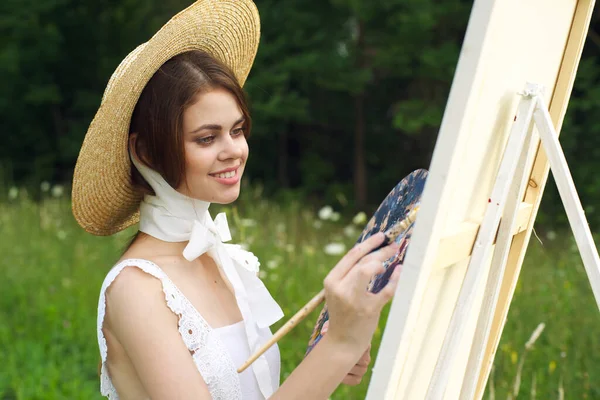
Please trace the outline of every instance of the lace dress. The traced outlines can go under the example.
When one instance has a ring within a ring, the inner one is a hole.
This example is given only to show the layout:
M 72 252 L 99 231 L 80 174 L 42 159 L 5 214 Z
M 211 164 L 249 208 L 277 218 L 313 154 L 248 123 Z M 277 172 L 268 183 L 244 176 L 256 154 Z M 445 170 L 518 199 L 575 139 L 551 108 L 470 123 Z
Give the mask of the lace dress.
M 105 291 L 125 267 L 136 267 L 160 280 L 168 307 L 179 317 L 179 332 L 208 388 L 213 399 L 231 400 L 242 399 L 264 399 L 251 367 L 239 375 L 236 370 L 250 355 L 243 321 L 238 323 L 220 328 L 212 329 L 191 303 L 167 276 L 158 265 L 144 259 L 127 259 L 114 266 L 105 279 L 101 289 L 98 310 L 97 331 L 102 363 L 101 370 L 101 394 L 112 400 L 118 400 L 119 397 L 112 383 L 106 367 L 107 353 L 107 345 L 102 329 L 106 309 Z M 265 353 L 271 377 L 271 385 L 275 391 L 279 386 L 280 364 L 280 355 L 276 344 Z M 263 328 L 258 331 L 263 343 L 272 336 L 270 328 Z

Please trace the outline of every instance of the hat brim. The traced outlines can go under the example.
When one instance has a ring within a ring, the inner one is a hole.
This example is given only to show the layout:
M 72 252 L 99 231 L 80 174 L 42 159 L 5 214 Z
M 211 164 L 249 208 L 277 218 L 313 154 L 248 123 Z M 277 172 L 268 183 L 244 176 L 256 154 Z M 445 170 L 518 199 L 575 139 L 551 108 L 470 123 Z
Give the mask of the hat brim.
M 128 139 L 131 116 L 141 93 L 148 81 L 163 64 L 174 56 L 190 50 L 203 50 L 230 67 L 242 87 L 247 77 L 257 52 L 260 35 L 260 23 L 258 11 L 251 0 L 199 0 L 172 18 L 147 42 L 139 46 L 122 61 L 109 81 L 100 106 L 86 133 L 74 171 L 72 194 L 72 209 L 75 219 L 86 231 L 96 235 L 111 235 L 137 223 L 139 219 L 139 206 L 143 195 L 135 190 L 131 181 L 131 163 L 128 150 Z

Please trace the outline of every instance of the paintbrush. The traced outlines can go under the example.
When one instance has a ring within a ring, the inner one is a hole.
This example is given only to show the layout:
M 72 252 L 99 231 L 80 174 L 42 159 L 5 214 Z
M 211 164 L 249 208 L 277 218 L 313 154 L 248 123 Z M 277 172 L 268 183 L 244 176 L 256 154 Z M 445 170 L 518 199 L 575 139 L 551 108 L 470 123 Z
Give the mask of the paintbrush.
M 237 372 L 241 373 L 273 345 L 279 341 L 284 336 L 288 333 L 304 319 L 320 304 L 325 300 L 325 290 L 323 289 L 308 302 L 275 333 L 264 345 L 245 361 L 243 365 L 238 368 Z M 385 238 L 382 244 L 372 251 L 383 248 L 391 243 L 414 222 L 419 208 L 418 206 L 411 210 L 405 218 L 392 226 L 385 233 Z

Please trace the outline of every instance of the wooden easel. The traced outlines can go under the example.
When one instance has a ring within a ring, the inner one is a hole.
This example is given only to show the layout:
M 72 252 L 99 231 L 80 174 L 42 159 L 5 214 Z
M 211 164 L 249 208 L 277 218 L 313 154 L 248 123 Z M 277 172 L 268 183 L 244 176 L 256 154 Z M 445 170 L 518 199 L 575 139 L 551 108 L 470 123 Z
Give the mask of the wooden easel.
M 476 328 L 460 395 L 460 400 L 470 400 L 476 396 L 477 386 L 492 323 L 494 310 L 497 304 L 511 243 L 510 239 L 516 230 L 519 213 L 523 207 L 521 200 L 529 179 L 526 172 L 531 170 L 532 159 L 531 154 L 534 133 L 533 124 L 537 128 L 541 141 L 541 145 L 545 151 L 582 258 L 597 304 L 600 310 L 600 259 L 571 175 L 548 110 L 543 98 L 543 88 L 534 84 L 527 84 L 518 107 L 487 209 L 477 235 L 469 264 L 435 368 L 425 399 L 437 400 L 443 398 L 467 317 L 473 308 L 475 293 L 484 276 L 484 269 L 479 267 L 487 260 L 497 239 L 498 244 L 494 250 L 490 271 L 487 278 L 486 289 Z

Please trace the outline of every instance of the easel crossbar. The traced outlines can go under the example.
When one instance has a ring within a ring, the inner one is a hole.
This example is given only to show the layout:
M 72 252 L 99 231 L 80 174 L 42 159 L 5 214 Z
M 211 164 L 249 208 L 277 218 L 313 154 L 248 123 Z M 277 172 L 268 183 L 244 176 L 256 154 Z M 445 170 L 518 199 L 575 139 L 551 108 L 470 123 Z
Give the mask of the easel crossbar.
M 482 303 L 460 395 L 460 400 L 469 400 L 474 397 L 482 365 L 482 359 L 486 346 L 508 255 L 512 236 L 527 226 L 523 221 L 521 200 L 528 177 L 523 174 L 531 162 L 528 158 L 533 134 L 532 124 L 538 129 L 542 146 L 545 151 L 582 258 L 597 304 L 600 310 L 600 259 L 563 152 L 542 95 L 542 86 L 528 83 L 518 107 L 517 118 L 511 130 L 491 197 L 492 201 L 487 209 L 481 226 L 478 230 L 468 267 L 430 383 L 426 398 L 438 400 L 443 398 L 468 316 L 474 306 L 475 292 L 481 285 L 485 270 L 481 267 L 487 259 L 497 235 L 499 245 L 495 247 L 486 287 L 486 295 Z M 439 263 L 447 265 L 445 261 L 451 261 L 451 257 Z
M 434 264 L 434 269 L 447 268 L 471 256 L 480 226 L 480 224 L 473 222 L 463 222 L 456 230 L 442 237 Z M 514 236 L 526 230 L 533 211 L 533 205 L 525 202 L 521 202 L 518 209 L 517 220 L 511 235 Z

